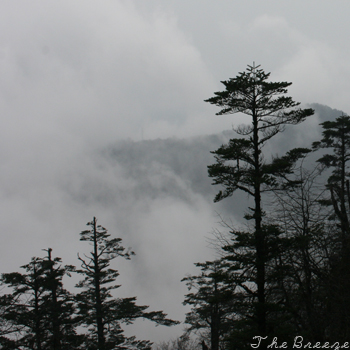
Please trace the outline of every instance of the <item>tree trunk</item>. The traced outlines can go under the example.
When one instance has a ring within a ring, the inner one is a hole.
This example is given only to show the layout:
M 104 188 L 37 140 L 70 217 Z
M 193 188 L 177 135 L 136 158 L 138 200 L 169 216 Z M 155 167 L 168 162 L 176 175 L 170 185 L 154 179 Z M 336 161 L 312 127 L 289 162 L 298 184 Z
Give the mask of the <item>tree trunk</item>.
M 97 326 L 98 346 L 98 350 L 105 350 L 105 337 L 104 333 L 103 314 L 101 296 L 100 276 L 100 272 L 98 256 L 97 230 L 96 223 L 96 219 L 94 216 L 93 222 L 94 244 L 94 254 L 93 252 L 94 260 L 94 269 L 95 291 L 95 299 L 96 321 Z
M 257 288 L 258 302 L 256 308 L 256 313 L 259 335 L 264 337 L 266 333 L 266 318 L 265 295 L 265 253 L 265 235 L 262 229 L 262 219 L 261 196 L 261 191 L 260 184 L 261 178 L 259 141 L 258 128 L 258 117 L 253 106 L 253 132 L 254 154 L 254 171 L 255 175 L 254 184 L 254 197 L 255 207 L 254 211 L 255 229 L 256 260 L 257 278 L 256 282 L 257 284 Z

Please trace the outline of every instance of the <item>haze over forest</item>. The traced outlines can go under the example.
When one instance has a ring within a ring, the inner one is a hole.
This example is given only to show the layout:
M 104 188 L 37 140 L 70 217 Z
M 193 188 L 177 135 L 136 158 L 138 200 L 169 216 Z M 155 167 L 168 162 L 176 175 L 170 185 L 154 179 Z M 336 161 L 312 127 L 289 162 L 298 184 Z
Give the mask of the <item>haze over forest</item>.
M 123 297 L 137 296 L 139 305 L 150 305 L 151 310 L 163 310 L 170 318 L 182 321 L 189 308 L 182 305 L 187 289 L 181 278 L 197 272 L 194 263 L 214 259 L 217 255 L 210 243 L 213 231 L 221 229 L 221 217 L 236 226 L 244 224 L 243 216 L 249 203 L 246 195 L 239 193 L 222 202 L 212 203 L 218 189 L 208 176 L 207 167 L 215 161 L 212 152 L 235 135 L 231 128 L 247 121 L 242 115 L 215 116 L 218 109 L 202 101 L 223 87 L 220 81 L 234 77 L 254 62 L 271 75 L 271 81 L 290 81 L 289 95 L 306 107 L 315 108 L 315 114 L 302 124 L 289 127 L 273 139 L 266 150 L 267 154 L 280 155 L 293 147 L 307 147 L 322 136 L 320 123 L 349 112 L 350 70 L 347 60 L 350 49 L 346 26 L 350 5 L 347 1 L 328 2 L 323 0 L 295 1 L 291 4 L 270 0 L 259 3 L 249 0 L 243 3 L 225 0 L 218 4 L 208 0 L 201 1 L 201 8 L 195 1 L 155 0 L 106 1 L 98 4 L 89 0 L 51 2 L 42 0 L 26 1 L 3 1 L 0 5 L 0 113 L 3 126 L 0 131 L 2 242 L 0 249 L 0 273 L 16 271 L 34 256 L 43 256 L 43 249 L 52 248 L 54 256 L 61 257 L 64 264 L 77 264 L 77 252 L 85 253 L 78 235 L 95 215 L 113 237 L 121 237 L 125 247 L 132 247 L 136 254 L 129 262 L 119 258 L 112 264 L 121 273 L 116 282 L 122 285 L 117 294 Z M 169 340 L 182 334 L 183 325 L 156 328 L 151 322 L 138 321 L 127 329 L 127 333 L 156 342 Z M 67 287 L 73 288 L 76 280 L 67 278 Z M 311 154 L 310 163 L 316 158 Z
M 59 180 L 58 185 L 60 196 L 72 208 L 79 208 L 85 213 L 97 216 L 100 224 L 107 228 L 112 237 L 122 237 L 125 246 L 133 248 L 137 255 L 130 261 L 116 260 L 113 264 L 120 272 L 117 282 L 123 286 L 118 291 L 118 296 L 137 296 L 138 303 L 149 305 L 154 309 L 164 310 L 171 318 L 182 321 L 189 308 L 182 305 L 187 288 L 179 281 L 189 274 L 199 273 L 193 263 L 212 259 L 218 254 L 211 242 L 215 238 L 214 232 L 218 230 L 225 234 L 229 231 L 221 226 L 221 220 L 225 220 L 231 225 L 238 228 L 244 226 L 243 217 L 247 210 L 249 203 L 245 194 L 238 192 L 228 200 L 214 204 L 213 199 L 220 187 L 211 185 L 212 180 L 208 177 L 207 166 L 215 162 L 211 152 L 235 136 L 235 131 L 227 130 L 219 134 L 196 136 L 185 138 L 173 138 L 137 141 L 127 140 L 118 141 L 102 148 L 97 148 L 89 154 L 82 165 L 70 167 L 67 174 Z M 311 142 L 320 138 L 321 132 L 320 123 L 327 120 L 333 120 L 342 114 L 341 111 L 318 104 L 308 106 L 315 109 L 315 115 L 298 126 L 289 127 L 281 134 L 274 138 L 268 146 L 268 153 L 275 156 L 283 154 L 293 147 L 310 147 Z M 83 251 L 78 235 L 85 226 L 84 222 L 75 222 L 75 233 L 62 216 L 60 221 L 39 240 L 43 243 L 28 252 L 26 246 L 19 246 L 18 250 L 23 249 L 19 265 L 29 262 L 23 258 L 29 255 L 42 256 L 42 250 L 52 246 L 54 255 L 62 257 L 64 263 L 77 265 L 76 254 Z M 127 334 L 136 335 L 141 339 L 149 339 L 155 342 L 166 341 L 181 335 L 184 325 L 169 327 L 155 327 L 151 322 L 138 320 L 134 325 L 126 327 Z M 34 204 L 32 209 L 36 215 L 43 215 L 43 207 L 37 209 Z M 77 280 L 66 281 L 68 286 L 73 287 Z M 16 247 L 16 238 L 12 236 L 8 239 Z M 70 242 L 60 248 L 60 241 Z M 7 267 L 3 272 L 11 272 Z

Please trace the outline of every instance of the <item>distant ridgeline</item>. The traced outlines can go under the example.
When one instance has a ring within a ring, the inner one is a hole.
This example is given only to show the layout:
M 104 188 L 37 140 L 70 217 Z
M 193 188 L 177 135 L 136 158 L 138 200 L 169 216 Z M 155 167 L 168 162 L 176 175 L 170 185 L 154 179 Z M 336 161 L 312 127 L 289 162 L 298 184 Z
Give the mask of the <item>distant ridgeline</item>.
M 208 176 L 207 166 L 213 163 L 214 157 L 211 152 L 232 138 L 239 137 L 233 130 L 226 130 L 219 134 L 205 135 L 181 139 L 173 138 L 138 141 L 127 140 L 118 142 L 104 150 L 104 155 L 112 165 L 118 165 L 122 169 L 124 177 L 134 180 L 133 194 L 128 193 L 128 195 L 147 197 L 152 199 L 167 196 L 181 200 L 191 202 L 193 193 L 201 195 L 211 203 L 216 192 L 215 186 L 211 186 L 211 180 Z M 311 147 L 311 142 L 320 139 L 322 128 L 319 124 L 327 120 L 334 120 L 344 112 L 319 104 L 308 105 L 315 110 L 315 114 L 299 125 L 287 127 L 285 131 L 271 140 L 267 150 L 273 155 L 277 154 L 281 155 L 294 147 Z M 213 210 L 225 214 L 237 213 L 236 218 L 242 218 L 242 207 L 241 203 L 246 201 L 245 195 L 237 192 L 234 200 L 220 202 L 215 204 Z M 251 122 L 247 116 L 247 123 Z

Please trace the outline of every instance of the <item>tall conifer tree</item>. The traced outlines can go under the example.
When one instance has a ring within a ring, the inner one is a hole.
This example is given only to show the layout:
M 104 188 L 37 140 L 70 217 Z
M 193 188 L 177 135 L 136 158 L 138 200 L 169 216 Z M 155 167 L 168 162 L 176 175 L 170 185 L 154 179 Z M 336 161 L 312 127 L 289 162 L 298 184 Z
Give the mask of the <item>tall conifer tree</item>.
M 342 239 L 345 249 L 346 242 L 350 236 L 350 214 L 349 210 L 350 196 L 348 163 L 350 160 L 350 116 L 342 115 L 334 121 L 327 121 L 320 124 L 323 128 L 323 137 L 320 141 L 312 143 L 315 150 L 322 149 L 333 149 L 333 153 L 324 155 L 317 161 L 326 168 L 332 169 L 332 175 L 328 178 L 327 187 L 330 193 L 330 201 L 327 203 L 332 205 L 342 233 Z
M 334 121 L 327 121 L 320 124 L 323 128 L 322 137 L 320 141 L 312 143 L 315 150 L 322 149 L 333 150 L 325 154 L 317 161 L 327 169 L 331 169 L 331 174 L 328 179 L 326 186 L 329 192 L 329 199 L 322 203 L 329 206 L 333 209 L 333 214 L 336 224 L 332 229 L 334 237 L 337 243 L 333 247 L 332 255 L 330 261 L 329 291 L 328 304 L 329 324 L 327 331 L 335 339 L 339 341 L 349 339 L 350 331 L 350 232 L 350 191 L 349 178 L 350 174 L 349 170 L 350 152 L 350 117 L 343 114 Z
M 146 312 L 147 306 L 142 306 L 136 305 L 136 297 L 124 298 L 113 298 L 111 291 L 120 287 L 114 283 L 119 274 L 117 270 L 110 268 L 111 261 L 117 257 L 123 257 L 126 259 L 130 259 L 134 252 L 125 249 L 121 244 L 121 238 L 111 238 L 106 229 L 100 225 L 97 225 L 97 219 L 94 217 L 92 221 L 86 224 L 91 228 L 82 232 L 80 240 L 88 242 L 92 245 L 92 250 L 89 255 L 84 258 L 79 256 L 82 268 L 76 271 L 85 277 L 78 283 L 77 287 L 84 289 L 77 297 L 82 325 L 88 327 L 89 332 L 87 336 L 87 340 L 86 348 L 90 350 L 133 349 L 140 349 L 147 350 L 151 349 L 151 343 L 148 341 L 140 341 L 135 339 L 135 337 L 128 338 L 123 334 L 122 323 L 127 324 L 131 324 L 135 319 L 140 318 L 148 319 L 162 325 L 170 326 L 178 323 L 178 322 L 168 319 L 164 313 L 160 311 L 152 312 Z
M 221 260 L 217 260 L 212 262 L 208 261 L 204 263 L 196 263 L 195 265 L 201 268 L 201 274 L 197 276 L 188 276 L 182 279 L 186 284 L 189 290 L 194 290 L 185 296 L 184 305 L 191 305 L 191 311 L 186 314 L 185 324 L 189 324 L 186 334 L 193 332 L 198 333 L 203 337 L 210 339 L 210 346 L 211 350 L 218 350 L 224 347 L 224 338 L 229 332 L 236 317 L 238 300 L 233 297 L 235 290 L 235 283 L 229 279 L 227 272 L 228 266 L 227 262 Z
M 255 259 L 254 263 L 256 272 L 255 278 L 257 301 L 255 305 L 255 316 L 258 332 L 262 335 L 267 334 L 266 299 L 266 262 L 268 257 L 267 236 L 268 229 L 264 229 L 263 219 L 264 215 L 262 197 L 263 193 L 277 187 L 279 183 L 278 179 L 292 172 L 294 163 L 309 150 L 296 149 L 288 153 L 282 158 L 274 159 L 268 164 L 264 156 L 263 149 L 265 145 L 270 139 L 283 130 L 287 124 L 296 125 L 315 112 L 311 109 L 303 109 L 297 108 L 299 104 L 286 94 L 291 82 L 272 82 L 268 81 L 270 74 L 254 65 L 248 67 L 245 72 L 239 73 L 236 77 L 222 82 L 226 89 L 221 92 L 216 92 L 215 96 L 205 101 L 223 108 L 216 115 L 242 113 L 250 117 L 250 124 L 238 127 L 234 130 L 243 138 L 232 139 L 213 153 L 216 159 L 216 163 L 208 167 L 209 176 L 214 179 L 213 184 L 219 184 L 224 187 L 224 191 L 220 191 L 214 201 L 219 201 L 230 196 L 237 190 L 242 190 L 254 199 L 254 204 L 246 218 L 254 221 L 254 240 L 253 244 Z
M 38 350 L 42 349 L 59 350 L 67 348 L 72 349 L 81 349 L 82 336 L 77 335 L 75 330 L 76 324 L 74 316 L 75 310 L 75 303 L 71 294 L 63 288 L 62 279 L 73 267 L 69 266 L 61 267 L 61 258 L 51 258 L 51 249 L 48 249 L 48 256 L 45 258 L 32 258 L 30 263 L 21 267 L 27 272 L 23 273 L 15 272 L 2 274 L 1 282 L 12 289 L 12 293 L 1 297 L 0 302 L 7 303 L 7 309 L 2 317 L 13 325 L 14 332 L 10 333 L 10 337 L 1 337 L 0 343 L 10 349 L 19 349 L 34 349 Z

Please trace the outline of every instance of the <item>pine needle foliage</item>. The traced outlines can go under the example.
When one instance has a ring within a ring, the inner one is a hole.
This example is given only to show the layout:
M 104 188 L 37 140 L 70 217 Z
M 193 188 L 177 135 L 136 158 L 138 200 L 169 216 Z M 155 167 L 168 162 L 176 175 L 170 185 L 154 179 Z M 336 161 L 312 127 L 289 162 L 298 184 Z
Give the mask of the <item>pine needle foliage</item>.
M 212 152 L 216 160 L 215 164 L 208 166 L 209 176 L 213 178 L 213 184 L 220 185 L 225 188 L 216 195 L 215 202 L 233 195 L 236 190 L 241 190 L 253 198 L 254 204 L 246 215 L 246 219 L 254 221 L 253 246 L 256 274 L 255 282 L 257 290 L 257 300 L 254 317 L 260 335 L 267 335 L 266 271 L 269 250 L 266 232 L 263 227 L 263 219 L 264 215 L 262 193 L 297 184 L 288 180 L 288 175 L 293 173 L 295 162 L 310 151 L 306 149 L 296 149 L 289 152 L 283 157 L 275 158 L 267 162 L 263 151 L 264 147 L 269 140 L 283 130 L 288 125 L 296 125 L 303 121 L 314 113 L 313 109 L 304 109 L 298 108 L 300 103 L 294 101 L 287 93 L 287 88 L 292 84 L 288 82 L 272 82 L 268 81 L 270 74 L 254 64 L 233 78 L 222 82 L 225 87 L 225 91 L 215 92 L 215 96 L 205 101 L 222 108 L 216 115 L 241 113 L 250 117 L 250 123 L 236 127 L 235 131 L 241 138 L 231 139 L 229 143 Z
M 135 349 L 150 350 L 152 343 L 146 340 L 138 340 L 134 337 L 126 337 L 123 332 L 122 324 L 131 324 L 138 318 L 143 318 L 148 319 L 160 325 L 170 326 L 178 323 L 178 322 L 168 319 L 164 313 L 160 311 L 145 312 L 148 306 L 140 306 L 136 304 L 136 297 L 122 298 L 114 298 L 111 292 L 121 286 L 114 283 L 119 274 L 118 271 L 110 267 L 112 260 L 118 257 L 122 257 L 128 260 L 135 254 L 131 249 L 127 249 L 123 247 L 121 238 L 111 238 L 106 229 L 97 223 L 95 216 L 92 221 L 86 224 L 91 228 L 80 233 L 81 241 L 89 242 L 92 247 L 90 254 L 83 257 L 77 255 L 81 263 L 81 268 L 76 271 L 84 277 L 76 286 L 84 290 L 76 296 L 79 308 L 79 315 L 82 325 L 88 328 L 86 347 L 87 350 Z

